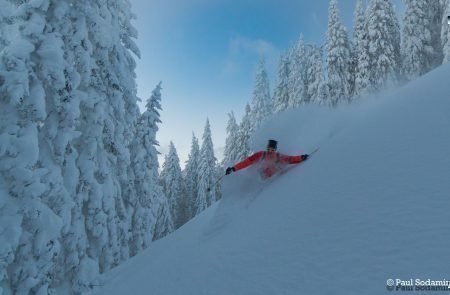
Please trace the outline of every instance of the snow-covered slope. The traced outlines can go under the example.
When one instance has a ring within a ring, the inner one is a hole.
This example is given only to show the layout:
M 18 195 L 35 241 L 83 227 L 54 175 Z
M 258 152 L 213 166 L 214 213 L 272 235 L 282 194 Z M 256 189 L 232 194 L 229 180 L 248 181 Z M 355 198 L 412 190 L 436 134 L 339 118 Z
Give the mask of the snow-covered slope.
M 252 169 L 234 174 L 226 178 L 224 199 L 171 235 L 152 244 L 151 248 L 105 275 L 105 286 L 98 290 L 98 294 L 381 294 L 386 292 L 386 279 L 450 279 L 450 82 L 450 66 L 446 65 L 386 97 L 356 106 L 332 111 L 314 108 L 288 112 L 274 119 L 258 135 L 257 144 L 263 147 L 268 138 L 278 138 L 281 153 L 305 153 L 320 145 L 320 151 L 307 161 L 265 185 L 264 190 L 256 194 L 262 184 L 253 178 Z

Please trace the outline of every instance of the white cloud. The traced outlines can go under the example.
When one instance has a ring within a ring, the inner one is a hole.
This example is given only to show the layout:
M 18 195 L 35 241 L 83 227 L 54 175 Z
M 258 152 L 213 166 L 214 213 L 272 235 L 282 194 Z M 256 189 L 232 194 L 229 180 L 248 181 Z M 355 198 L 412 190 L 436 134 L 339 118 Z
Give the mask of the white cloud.
M 230 39 L 228 43 L 228 55 L 222 65 L 222 75 L 226 76 L 230 76 L 240 72 L 244 71 L 249 68 L 252 63 L 255 69 L 258 60 L 263 57 L 265 58 L 268 72 L 271 77 L 276 71 L 281 50 L 269 41 L 259 38 L 250 38 L 243 36 L 237 36 Z
M 238 36 L 231 39 L 229 43 L 229 51 L 232 56 L 236 55 L 250 53 L 256 54 L 259 57 L 265 56 L 267 58 L 275 54 L 278 54 L 279 50 L 270 42 L 266 40 L 262 39 L 252 39 L 242 36 Z

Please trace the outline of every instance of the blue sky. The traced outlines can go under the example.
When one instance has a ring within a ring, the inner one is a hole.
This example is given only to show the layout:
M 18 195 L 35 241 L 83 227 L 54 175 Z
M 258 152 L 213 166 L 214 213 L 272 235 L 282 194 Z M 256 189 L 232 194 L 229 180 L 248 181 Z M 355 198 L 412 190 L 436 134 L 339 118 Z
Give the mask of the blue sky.
M 224 147 L 227 112 L 234 111 L 238 120 L 241 119 L 246 103 L 251 101 L 257 62 L 263 55 L 266 59 L 268 72 L 271 79 L 271 91 L 274 86 L 279 55 L 296 41 L 302 32 L 306 42 L 324 44 L 327 24 L 328 0 L 309 1 L 305 0 L 239 0 L 131 0 L 132 9 L 138 18 L 133 22 L 139 33 L 137 43 L 141 51 L 141 59 L 137 61 L 137 71 L 138 95 L 145 102 L 158 82 L 163 82 L 161 123 L 157 138 L 160 142 L 160 152 L 165 155 L 170 139 L 174 142 L 183 166 L 189 152 L 193 132 L 201 139 L 206 119 L 210 119 L 214 145 L 218 153 L 216 157 L 220 158 L 220 149 Z M 355 0 L 340 0 L 339 5 L 342 19 L 348 30 L 351 30 Z M 401 0 L 395 0 L 394 4 L 401 7 Z

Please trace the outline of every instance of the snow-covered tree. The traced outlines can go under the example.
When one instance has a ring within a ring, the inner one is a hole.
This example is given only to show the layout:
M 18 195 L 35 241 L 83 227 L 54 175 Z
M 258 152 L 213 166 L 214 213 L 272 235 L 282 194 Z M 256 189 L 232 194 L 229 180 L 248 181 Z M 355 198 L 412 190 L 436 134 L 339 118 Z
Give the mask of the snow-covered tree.
M 77 103 L 71 104 L 66 85 L 74 81 L 65 75 L 69 65 L 63 59 L 64 54 L 63 41 L 60 34 L 52 32 L 56 28 L 57 20 L 51 19 L 47 24 L 47 18 L 52 9 L 47 2 L 34 3 L 24 2 L 5 4 L 6 11 L 1 12 L 2 29 L 0 61 L 0 95 L 5 98 L 0 103 L 1 114 L 0 133 L 1 187 L 0 216 L 4 216 L 0 222 L 6 226 L 1 232 L 13 232 L 12 238 L 5 241 L 0 237 L 0 281 L 7 279 L 6 283 L 0 282 L 4 286 L 19 294 L 47 292 L 51 286 L 52 278 L 63 272 L 61 236 L 63 231 L 67 230 L 73 205 L 65 188 L 60 166 L 63 162 L 65 151 L 64 144 L 76 137 L 73 118 L 77 116 Z M 72 113 L 58 121 L 47 120 L 55 111 Z M 43 133 L 54 132 L 55 138 L 44 140 Z M 61 134 L 64 127 L 67 134 Z
M 154 234 L 153 236 L 153 240 L 159 239 L 167 235 L 173 231 L 174 227 L 174 223 L 171 216 L 169 204 L 167 198 L 159 198 L 159 204 L 155 207 L 156 215 L 156 223 L 153 229 Z
M 431 35 L 431 42 L 430 44 L 433 48 L 433 54 L 430 59 L 432 59 L 430 63 L 431 67 L 430 69 L 434 68 L 441 64 L 443 59 L 443 49 L 441 41 L 442 22 L 442 18 L 448 16 L 444 15 L 445 8 L 444 4 L 445 0 L 425 0 L 429 8 L 427 11 L 427 18 L 429 19 L 429 23 Z
M 64 71 L 65 86 L 61 81 L 55 84 L 59 87 L 57 96 L 47 94 L 47 104 L 52 111 L 48 115 L 41 133 L 41 147 L 48 145 L 47 154 L 40 157 L 50 159 L 48 163 L 59 163 L 66 190 L 70 196 L 74 205 L 71 210 L 71 216 L 67 218 L 68 226 L 63 226 L 62 237 L 63 254 L 58 257 L 58 263 L 63 267 L 58 267 L 58 274 L 51 279 L 59 282 L 64 275 L 71 283 L 71 289 L 76 293 L 87 292 L 92 284 L 97 284 L 98 262 L 88 256 L 87 251 L 89 244 L 85 223 L 84 209 L 85 199 L 79 197 L 79 190 L 84 183 L 80 175 L 78 164 L 80 151 L 85 146 L 79 136 L 85 131 L 81 127 L 81 107 L 88 102 L 90 83 L 90 73 L 92 68 L 90 36 L 87 27 L 87 12 L 85 11 L 87 3 L 81 1 L 74 3 L 63 1 L 52 1 L 49 20 L 46 25 L 48 30 L 53 32 L 54 36 L 61 36 L 63 41 L 64 56 L 59 55 L 58 62 L 56 62 L 54 50 L 60 46 L 54 46 L 47 44 L 43 53 L 48 56 L 55 70 L 48 77 L 48 85 L 53 84 L 56 70 Z M 55 174 L 47 179 L 57 179 Z M 60 63 L 63 57 L 65 62 Z M 57 171 L 55 166 L 52 171 Z M 64 64 L 65 68 L 59 68 Z
M 207 119 L 202 139 L 203 140 L 200 152 L 199 170 L 198 181 L 198 192 L 196 200 L 196 215 L 203 211 L 213 203 L 216 199 L 215 193 L 215 189 L 212 187 L 216 180 L 216 175 L 215 171 L 216 165 L 216 159 L 214 155 L 213 143 L 212 140 L 210 126 L 209 121 Z
M 161 123 L 159 111 L 161 110 L 161 83 L 159 83 L 153 91 L 151 96 L 146 105 L 146 110 L 141 116 L 137 126 L 136 142 L 141 142 L 142 146 L 136 149 L 137 153 L 133 153 L 133 166 L 135 174 L 136 189 L 137 199 L 140 203 L 137 207 L 142 209 L 136 211 L 133 217 L 132 230 L 133 237 L 131 249 L 136 251 L 147 246 L 151 242 L 147 239 L 157 240 L 171 233 L 174 229 L 174 223 L 170 211 L 168 199 L 164 194 L 159 182 L 158 167 L 159 167 L 158 158 L 159 153 L 155 147 L 160 145 L 156 140 L 156 133 L 158 130 L 158 123 Z M 148 209 L 152 210 L 149 213 Z
M 129 2 L 111 1 L 109 2 L 93 2 L 83 3 L 92 48 L 91 52 L 92 68 L 89 74 L 89 83 L 88 87 L 89 102 L 82 106 L 84 116 L 81 122 L 83 130 L 82 142 L 91 145 L 88 149 L 83 146 L 79 163 L 80 169 L 87 175 L 95 177 L 83 179 L 87 183 L 79 193 L 87 200 L 87 207 L 86 226 L 90 240 L 89 254 L 94 260 L 98 260 L 101 272 L 107 270 L 121 262 L 129 256 L 130 220 L 129 210 L 130 204 L 128 200 L 133 199 L 129 184 L 133 182 L 130 166 L 130 158 L 129 145 L 135 132 L 134 126 L 138 115 L 136 103 L 135 62 L 131 50 L 137 55 L 136 48 L 130 43 L 136 32 L 128 25 L 131 14 L 129 10 Z
M 369 3 L 366 16 L 366 24 L 368 32 L 367 41 L 369 61 L 369 78 L 371 91 L 377 91 L 391 84 L 395 84 L 398 80 L 400 65 L 400 31 L 398 21 L 392 4 L 390 0 L 370 0 Z
M 351 73 L 353 89 L 352 90 L 353 97 L 359 97 L 364 93 L 369 85 L 369 65 L 368 42 L 368 33 L 366 24 L 364 8 L 363 8 L 361 0 L 357 0 L 354 13 L 354 25 L 352 45 L 352 64 Z
M 114 171 L 113 163 L 118 152 L 114 136 L 114 121 L 109 113 L 111 109 L 106 93 L 110 92 L 107 66 L 108 54 L 112 46 L 110 35 L 103 32 L 110 30 L 104 17 L 110 16 L 105 2 L 90 4 L 86 2 L 87 8 L 86 24 L 89 28 L 91 24 L 96 23 L 89 35 L 89 40 L 92 47 L 91 60 L 91 71 L 84 77 L 87 81 L 86 90 L 88 97 L 85 103 L 81 104 L 80 108 L 83 115 L 80 121 L 80 128 L 83 132 L 78 147 L 79 152 L 78 165 L 80 172 L 80 180 L 81 184 L 76 198 L 84 200 L 85 227 L 88 235 L 89 251 L 88 257 L 97 263 L 100 271 L 106 271 L 120 262 L 120 243 L 118 235 L 115 201 L 119 197 L 120 187 Z M 106 12 L 101 17 L 99 11 Z
M 290 90 L 289 86 L 290 72 L 289 58 L 286 54 L 282 54 L 280 58 L 278 69 L 277 85 L 276 86 L 274 92 L 273 100 L 274 104 L 273 108 L 273 112 L 277 113 L 288 109 L 290 100 Z
M 239 126 L 237 123 L 233 112 L 228 114 L 229 118 L 226 130 L 227 134 L 224 153 L 223 165 L 227 166 L 236 162 L 239 157 L 239 150 L 240 146 L 239 137 Z
M 10 36 L 7 34 L 12 31 L 8 30 L 12 27 L 12 19 L 14 8 L 12 3 L 11 3 L 7 0 L 0 0 L 0 7 L 3 7 L 2 8 L 0 12 L 0 51 L 7 45 L 9 41 L 8 40 Z
M 138 112 L 134 69 L 135 63 L 133 54 L 140 55 L 133 41 L 137 33 L 130 23 L 132 17 L 129 1 L 34 1 L 2 1 L 0 16 L 0 93 L 5 99 L 0 101 L 2 120 L 0 124 L 1 193 L 0 204 L 0 217 L 5 209 L 10 217 L 5 222 L 15 233 L 6 243 L 0 242 L 0 284 L 18 294 L 39 293 L 52 293 L 51 286 L 66 279 L 72 283 L 71 289 L 76 293 L 87 292 L 92 284 L 96 284 L 99 271 L 107 270 L 129 257 L 131 202 L 135 199 L 134 174 L 131 168 L 129 145 L 134 137 Z M 9 204 L 11 197 L 18 198 L 13 205 Z
M 349 101 L 351 88 L 350 81 L 351 81 L 349 68 L 350 64 L 350 58 L 349 45 L 347 33 L 345 28 L 341 22 L 337 5 L 337 0 L 331 0 L 329 5 L 328 16 L 328 23 L 326 47 L 327 51 L 327 64 L 328 82 L 330 89 L 330 97 L 332 105 L 336 105 L 342 101 Z
M 305 80 L 306 66 L 306 47 L 303 39 L 303 35 L 300 35 L 299 39 L 294 45 L 289 52 L 289 80 L 288 84 L 289 88 L 289 108 L 294 108 L 298 107 L 304 103 L 304 99 L 306 90 Z
M 239 141 L 238 156 L 238 160 L 242 160 L 250 155 L 250 139 L 252 135 L 251 127 L 251 123 L 250 119 L 251 109 L 249 104 L 247 104 L 245 109 L 245 113 L 243 117 L 239 126 L 239 133 L 238 137 L 239 137 L 238 143 Z
M 258 65 L 255 81 L 255 87 L 253 92 L 251 120 L 252 120 L 252 131 L 255 131 L 272 113 L 273 104 L 271 98 L 270 94 L 269 81 L 267 73 L 265 67 L 265 60 L 261 59 Z
M 444 58 L 443 59 L 443 63 L 446 63 L 450 61 L 450 24 L 448 24 L 448 19 L 447 19 L 450 14 L 450 0 L 445 0 L 444 3 L 445 10 L 442 18 L 441 39 L 443 54 Z
M 319 94 L 321 85 L 325 82 L 324 72 L 323 68 L 322 53 L 321 48 L 314 45 L 309 45 L 307 52 L 307 62 L 306 81 L 305 85 L 307 86 L 305 96 L 305 103 L 313 103 L 322 104 L 325 103 L 319 100 Z
M 330 95 L 329 88 L 328 84 L 326 80 L 323 80 L 319 86 L 319 90 L 318 95 L 315 101 L 316 104 L 321 105 L 331 105 L 330 100 Z
M 130 156 L 129 145 L 135 135 L 135 126 L 138 114 L 135 77 L 134 69 L 136 65 L 132 54 L 139 56 L 139 52 L 132 41 L 137 35 L 135 30 L 129 23 L 132 17 L 129 2 L 125 1 L 105 2 L 95 3 L 93 9 L 98 11 L 99 18 L 95 19 L 96 24 L 91 31 L 95 33 L 93 39 L 93 55 L 96 60 L 94 78 L 98 81 L 96 90 L 101 92 L 105 99 L 105 113 L 102 139 L 104 148 L 106 152 L 106 161 L 100 164 L 109 171 L 111 183 L 106 183 L 106 197 L 112 197 L 114 201 L 111 205 L 114 210 L 107 210 L 108 216 L 108 225 L 110 242 L 107 248 L 102 248 L 101 263 L 101 269 L 109 269 L 129 257 L 130 226 L 131 222 L 128 212 L 130 208 L 129 199 L 134 199 L 133 190 L 130 186 L 133 182 L 130 166 Z M 111 30 L 116 33 L 108 37 L 105 32 Z
M 173 142 L 170 142 L 169 147 L 169 151 L 165 158 L 165 159 L 160 176 L 160 182 L 164 193 L 168 200 L 170 212 L 174 223 L 174 227 L 177 228 L 181 226 L 186 220 L 186 212 L 185 208 L 186 204 L 186 199 L 184 195 L 185 190 L 181 170 L 179 158 Z
M 216 183 L 212 189 L 214 192 L 214 197 L 215 197 L 214 201 L 219 201 L 222 197 L 222 186 L 221 182 L 214 182 Z M 224 176 L 224 172 L 225 170 L 224 166 L 218 163 L 217 163 L 214 168 L 215 170 L 215 180 L 217 180 L 222 177 Z
M 154 238 L 155 234 L 154 231 L 157 221 L 158 207 L 169 203 L 163 201 L 166 198 L 159 183 L 158 169 L 159 167 L 157 156 L 158 152 L 155 147 L 159 145 L 156 140 L 157 124 L 161 123 L 159 111 L 161 110 L 161 83 L 159 83 L 153 91 L 151 96 L 148 100 L 146 106 L 146 111 L 141 115 L 137 125 L 137 131 L 131 147 L 132 162 L 131 162 L 134 175 L 135 198 L 130 200 L 133 211 L 132 213 L 131 236 L 130 245 L 131 255 L 135 255 L 148 246 Z M 173 227 L 171 222 L 171 217 L 161 217 L 170 223 L 163 226 L 168 229 L 163 231 L 171 232 Z M 162 210 L 162 212 L 170 212 L 167 210 Z
M 198 192 L 198 178 L 199 172 L 200 150 L 198 140 L 193 133 L 192 138 L 191 149 L 187 159 L 185 168 L 184 172 L 185 188 L 185 194 L 188 201 L 188 213 L 189 219 L 195 216 L 195 207 L 196 199 Z
M 403 21 L 403 30 L 401 46 L 402 62 L 402 75 L 408 80 L 414 79 L 429 71 L 432 65 L 435 54 L 431 42 L 431 19 L 428 18 L 429 14 L 430 5 L 429 1 L 419 0 L 406 0 L 406 10 Z

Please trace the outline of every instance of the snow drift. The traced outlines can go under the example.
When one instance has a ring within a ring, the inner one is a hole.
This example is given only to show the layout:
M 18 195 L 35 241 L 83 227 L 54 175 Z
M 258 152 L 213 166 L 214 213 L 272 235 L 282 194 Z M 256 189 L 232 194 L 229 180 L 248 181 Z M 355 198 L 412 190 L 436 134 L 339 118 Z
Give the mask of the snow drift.
M 380 294 L 386 291 L 386 280 L 391 279 L 450 279 L 450 234 L 450 221 L 448 211 L 450 207 L 450 83 L 450 65 L 445 65 L 383 98 L 336 110 L 308 108 L 288 112 L 275 117 L 256 135 L 255 147 L 264 147 L 268 138 L 278 138 L 280 151 L 289 154 L 309 152 L 318 145 L 322 148 L 311 159 L 268 183 L 261 183 L 255 180 L 251 169 L 231 175 L 224 180 L 224 199 L 169 236 L 152 244 L 149 249 L 105 275 L 105 286 L 98 290 L 98 294 Z

